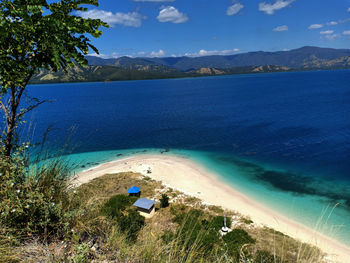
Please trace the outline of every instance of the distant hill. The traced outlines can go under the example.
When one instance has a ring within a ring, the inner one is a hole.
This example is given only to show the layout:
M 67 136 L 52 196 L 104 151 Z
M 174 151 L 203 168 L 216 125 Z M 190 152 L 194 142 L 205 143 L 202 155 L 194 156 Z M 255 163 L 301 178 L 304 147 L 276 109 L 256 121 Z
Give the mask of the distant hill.
M 335 49 L 306 46 L 304 47 L 288 51 L 266 52 L 261 51 L 255 52 L 251 52 L 233 55 L 221 56 L 183 57 L 148 58 L 138 58 L 122 57 L 114 59 L 103 59 L 90 56 L 86 56 L 90 65 L 107 65 L 125 67 L 134 67 L 137 65 L 153 65 L 157 64 L 177 69 L 181 71 L 186 71 L 203 68 L 217 68 L 224 69 L 236 67 L 257 66 L 264 66 L 271 65 L 282 66 L 295 69 L 318 68 L 345 68 L 350 67 L 349 59 L 350 55 L 350 49 Z
M 82 68 L 77 66 L 65 72 L 61 71 L 54 73 L 46 70 L 42 70 L 32 78 L 31 83 L 79 82 L 90 81 L 108 81 L 171 78 L 224 75 L 252 73 L 277 72 L 295 70 L 331 69 L 350 68 L 350 49 L 337 49 L 313 47 L 304 47 L 288 51 L 268 52 L 252 52 L 226 56 L 181 57 L 149 58 L 138 58 L 124 57 L 107 59 L 91 56 L 86 57 L 90 66 L 87 68 Z
M 55 72 L 51 72 L 47 70 L 42 70 L 31 79 L 31 84 L 51 83 L 70 82 L 81 82 L 104 81 L 138 80 L 153 79 L 191 77 L 223 75 L 242 74 L 253 73 L 276 72 L 291 70 L 289 68 L 277 66 L 260 66 L 238 67 L 227 69 L 206 68 L 202 68 L 185 72 L 175 69 L 160 65 L 148 65 L 144 66 L 136 65 L 131 68 L 105 65 L 103 66 L 90 66 L 86 68 L 79 67 L 77 66 L 67 70 L 67 72 L 62 71 Z

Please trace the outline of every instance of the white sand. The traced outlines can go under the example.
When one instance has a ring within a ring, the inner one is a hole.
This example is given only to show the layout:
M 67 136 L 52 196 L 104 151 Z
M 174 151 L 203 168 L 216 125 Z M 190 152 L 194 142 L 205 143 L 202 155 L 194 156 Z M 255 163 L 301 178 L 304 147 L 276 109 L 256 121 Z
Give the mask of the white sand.
M 139 155 L 105 163 L 82 172 L 77 175 L 74 180 L 74 184 L 78 186 L 102 175 L 130 171 L 140 173 L 148 176 L 158 181 L 162 181 L 163 184 L 183 192 L 189 195 L 197 197 L 209 204 L 221 206 L 227 209 L 239 212 L 243 215 L 248 216 L 256 223 L 265 225 L 300 240 L 317 246 L 327 253 L 332 262 L 350 262 L 350 247 L 317 232 L 303 225 L 291 220 L 260 204 L 216 179 L 215 174 L 210 173 L 202 166 L 188 159 L 180 157 L 158 154 L 160 155 Z M 152 170 L 150 174 L 146 173 L 148 169 Z

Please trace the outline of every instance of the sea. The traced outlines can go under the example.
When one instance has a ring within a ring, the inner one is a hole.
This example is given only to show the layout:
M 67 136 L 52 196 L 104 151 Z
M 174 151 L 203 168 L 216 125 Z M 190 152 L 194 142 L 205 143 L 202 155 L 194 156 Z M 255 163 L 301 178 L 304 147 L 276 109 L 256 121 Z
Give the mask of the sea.
M 183 156 L 201 164 L 216 175 L 218 179 L 259 202 L 294 220 L 334 238 L 350 246 L 350 69 L 349 70 L 319 71 L 274 73 L 171 79 L 130 81 L 33 85 L 29 86 L 27 95 L 49 101 L 28 114 L 20 133 L 22 140 L 30 140 L 33 144 L 39 143 L 44 139 L 47 151 L 52 157 L 58 154 L 74 165 L 74 173 L 105 162 L 132 155 L 157 153 Z

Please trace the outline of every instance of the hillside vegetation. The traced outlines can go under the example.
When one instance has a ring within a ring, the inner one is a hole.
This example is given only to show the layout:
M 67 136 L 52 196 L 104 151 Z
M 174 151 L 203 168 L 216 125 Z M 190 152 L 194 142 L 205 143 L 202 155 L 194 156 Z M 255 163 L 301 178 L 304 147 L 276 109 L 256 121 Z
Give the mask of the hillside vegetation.
M 31 79 L 31 83 L 83 82 L 90 81 L 106 81 L 133 80 L 176 78 L 207 76 L 275 72 L 323 69 L 343 69 L 350 68 L 350 50 L 312 47 L 305 47 L 288 51 L 268 52 L 252 52 L 226 56 L 181 57 L 157 58 L 137 58 L 125 57 L 106 59 L 90 56 L 86 57 L 89 63 L 89 67 L 85 68 L 76 66 L 65 71 L 52 72 L 47 70 L 42 70 Z
M 226 69 L 206 68 L 202 68 L 185 72 L 159 65 L 136 66 L 137 67 L 125 68 L 126 67 L 104 66 L 89 66 L 86 68 L 79 67 L 77 66 L 65 71 L 51 72 L 47 70 L 42 70 L 31 79 L 31 84 L 57 83 L 72 82 L 86 82 L 103 81 L 107 82 L 112 81 L 135 80 L 158 79 L 194 77 L 224 75 L 256 73 L 275 72 L 289 71 L 289 68 L 277 66 L 258 66 L 241 67 Z
M 1 222 L 0 243 L 0 262 L 7 262 L 177 262 L 272 262 L 325 262 L 326 258 L 317 248 L 299 242 L 277 231 L 256 224 L 251 220 L 231 211 L 225 211 L 221 208 L 204 204 L 198 199 L 164 186 L 161 183 L 139 174 L 131 173 L 107 174 L 77 188 L 69 187 L 68 171 L 63 161 L 54 161 L 38 168 L 32 168 L 29 176 L 22 177 L 24 166 L 9 160 L 1 159 L 0 168 L 6 188 L 1 185 L 1 194 L 0 211 Z M 127 189 L 132 185 L 141 186 L 141 197 L 147 197 L 158 201 L 156 214 L 150 219 L 143 218 L 131 205 L 138 198 L 126 196 Z M 223 214 L 227 214 L 228 224 L 233 231 L 223 237 L 219 231 L 223 225 Z M 8 174 L 16 174 L 15 178 Z
M 203 68 L 211 68 L 226 69 L 238 67 L 257 66 L 263 66 L 270 65 L 281 66 L 295 69 L 312 68 L 316 69 L 325 68 L 346 67 L 350 66 L 348 59 L 347 59 L 350 55 L 350 49 L 338 49 L 314 47 L 310 46 L 306 46 L 301 48 L 286 51 L 266 52 L 262 51 L 243 53 L 232 55 L 219 55 L 195 57 L 176 57 L 154 58 L 135 58 L 125 57 L 108 59 L 104 59 L 96 57 L 87 56 L 90 65 L 111 65 L 121 67 L 129 67 L 135 65 L 153 65 L 155 64 L 177 69 L 181 71 L 186 71 Z

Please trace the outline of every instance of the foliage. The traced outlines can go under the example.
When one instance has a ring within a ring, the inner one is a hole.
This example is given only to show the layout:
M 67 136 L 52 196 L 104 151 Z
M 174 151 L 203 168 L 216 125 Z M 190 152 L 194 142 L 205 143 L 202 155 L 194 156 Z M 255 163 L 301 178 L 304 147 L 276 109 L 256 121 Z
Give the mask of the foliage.
M 129 207 L 136 201 L 137 197 L 119 194 L 114 196 L 113 196 L 103 205 L 102 212 L 105 215 L 113 218 L 120 229 L 123 234 L 124 232 L 127 236 L 127 239 L 134 242 L 137 238 L 138 233 L 142 228 L 145 224 L 145 220 L 143 216 L 142 216 L 134 209 L 126 209 Z
M 91 44 L 87 34 L 98 37 L 103 33 L 98 28 L 108 25 L 98 19 L 86 19 L 77 15 L 81 12 L 87 11 L 87 8 L 81 5 L 97 5 L 97 0 L 62 0 L 58 1 L 36 0 L 21 1 L 17 0 L 2 0 L 0 4 L 0 81 L 1 85 L 0 92 L 0 107 L 4 113 L 6 128 L 4 135 L 5 156 L 10 156 L 15 145 L 15 132 L 21 120 L 24 115 L 44 102 L 36 98 L 28 98 L 24 106 L 19 103 L 31 78 L 38 70 L 43 68 L 55 71 L 76 65 L 87 66 L 87 62 L 84 56 L 88 54 L 90 48 L 98 53 L 96 48 Z
M 240 252 L 243 246 L 247 244 L 251 244 L 256 242 L 255 241 L 245 230 L 241 229 L 233 229 L 232 231 L 223 236 L 223 239 L 226 245 L 227 251 L 227 253 L 231 255 L 238 260 L 240 256 Z
M 211 225 L 218 231 L 224 226 L 224 216 L 215 216 L 211 221 Z M 231 226 L 231 219 L 232 218 L 228 217 L 226 219 L 226 224 L 229 229 Z
M 254 223 L 250 218 L 242 217 L 241 220 L 242 222 L 248 225 Z
M 4 92 L 13 86 L 24 86 L 26 78 L 38 69 L 43 68 L 57 70 L 63 67 L 72 66 L 76 63 L 83 65 L 88 65 L 83 54 L 87 55 L 90 47 L 97 53 L 97 48 L 90 44 L 90 39 L 84 34 L 89 33 L 94 37 L 98 37 L 103 33 L 97 28 L 108 25 L 97 19 L 86 19 L 71 13 L 87 11 L 87 8 L 80 6 L 88 4 L 97 6 L 99 4 L 94 0 L 73 0 L 59 1 L 31 0 L 25 1 L 9 0 L 0 2 L 0 30 L 2 33 L 0 37 L 0 43 L 1 47 L 0 56 L 0 81 L 3 83 L 2 90 Z
M 215 217 L 208 220 L 204 218 L 205 214 L 200 210 L 195 209 L 191 209 L 185 213 L 180 213 L 174 216 L 174 221 L 180 224 L 180 226 L 176 234 L 180 242 L 184 244 L 188 250 L 195 244 L 202 249 L 208 250 L 212 249 L 219 241 L 219 230 L 223 224 L 223 217 L 220 225 L 217 220 L 222 218 L 218 217 Z M 163 237 L 164 241 L 171 237 L 171 235 L 168 235 Z
M 67 233 L 60 240 L 50 239 L 49 250 L 47 245 L 40 242 L 30 244 L 30 238 L 23 242 L 12 235 L 10 239 L 8 234 L 14 232 L 1 225 L 0 230 L 0 263 L 4 258 L 6 262 L 15 262 L 20 259 L 25 262 L 137 262 L 209 262 L 231 263 L 238 262 L 281 263 L 285 262 L 310 263 L 323 262 L 317 249 L 309 250 L 302 244 L 286 236 L 277 235 L 268 229 L 252 227 L 242 230 L 235 230 L 224 237 L 220 236 L 218 229 L 222 226 L 223 218 L 210 210 L 198 210 L 184 204 L 171 204 L 169 209 L 160 209 L 155 217 L 145 223 L 144 218 L 128 206 L 123 206 L 119 217 L 105 216 L 103 209 L 108 201 L 117 194 L 125 192 L 130 184 L 142 183 L 137 175 L 132 173 L 113 174 L 106 175 L 81 186 L 76 191 L 73 198 L 68 199 L 69 205 L 64 209 L 65 215 L 70 214 L 74 222 L 67 220 L 67 215 L 63 219 L 73 232 Z M 159 188 L 156 182 L 142 181 L 150 195 L 152 189 Z M 82 212 L 77 213 L 76 209 L 80 206 Z
M 169 206 L 169 198 L 166 194 L 162 194 L 162 196 L 160 200 L 160 204 L 161 208 L 164 208 Z
M 139 232 L 145 224 L 145 218 L 139 214 L 136 210 L 132 209 L 129 209 L 126 215 L 122 215 L 118 220 L 117 218 L 117 223 L 119 226 L 121 231 L 127 235 L 127 239 L 130 241 L 136 241 Z
M 74 249 L 75 253 L 74 257 L 72 257 L 71 261 L 74 263 L 87 263 L 88 261 L 90 249 L 88 245 L 89 244 L 83 243 L 81 244 L 76 245 Z
M 0 172 L 1 176 L 0 185 L 0 221 L 2 226 L 8 228 L 13 232 L 21 236 L 30 236 L 34 234 L 43 236 L 46 240 L 47 236 L 63 235 L 69 226 L 69 218 L 66 213 L 68 204 L 71 196 L 67 190 L 67 177 L 68 175 L 67 168 L 61 161 L 55 161 L 47 164 L 37 169 L 32 173 L 29 172 L 27 167 L 24 166 L 24 160 L 20 158 L 15 158 L 4 157 L 0 159 Z
M 136 201 L 137 197 L 132 196 L 128 196 L 121 194 L 119 194 L 112 197 L 103 205 L 102 212 L 104 215 L 109 216 L 113 218 L 117 218 L 121 216 L 123 211 L 128 207 L 134 203 Z
M 255 256 L 255 262 L 263 263 L 267 263 L 284 262 L 281 259 L 272 254 L 265 250 L 258 250 Z

